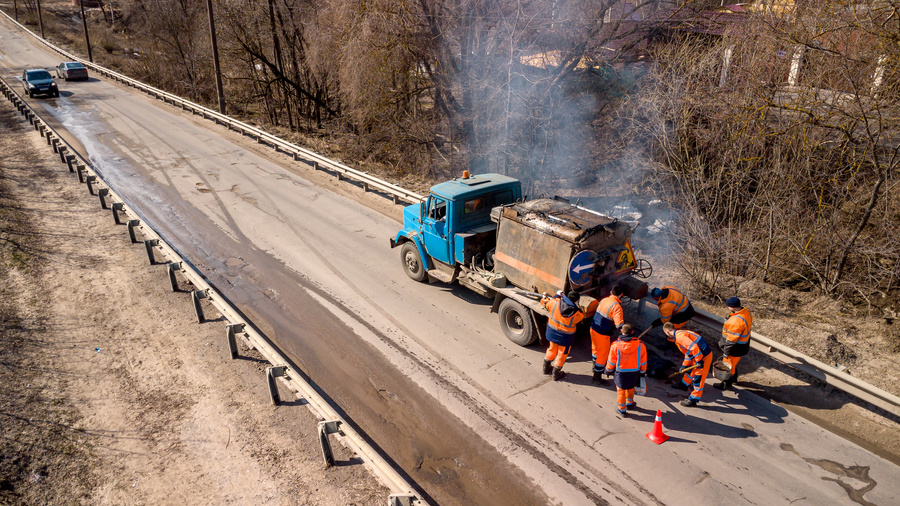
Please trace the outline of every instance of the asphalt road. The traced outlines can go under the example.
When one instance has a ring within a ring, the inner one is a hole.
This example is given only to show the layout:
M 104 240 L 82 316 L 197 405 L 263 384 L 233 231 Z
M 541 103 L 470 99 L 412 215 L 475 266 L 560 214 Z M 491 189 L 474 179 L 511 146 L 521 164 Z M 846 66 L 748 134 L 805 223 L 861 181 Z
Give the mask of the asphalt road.
M 707 387 L 703 409 L 680 407 L 682 394 L 653 381 L 636 414 L 623 418 L 616 415 L 614 389 L 590 386 L 589 350 L 583 343 L 572 353 L 565 382 L 551 382 L 539 372 L 543 351 L 536 347 L 521 348 L 504 339 L 488 301 L 457 287 L 413 283 L 401 271 L 398 251 L 387 246 L 400 223 L 352 199 L 311 183 L 305 166 L 260 154 L 236 135 L 117 84 L 94 78 L 87 82 L 60 82 L 61 98 L 30 100 L 31 104 L 77 139 L 104 178 L 294 359 L 325 392 L 436 502 L 488 504 L 594 504 L 598 503 L 675 504 L 801 504 L 894 503 L 900 495 L 898 467 L 748 392 L 723 393 Z M 4 19 L 0 24 L 0 74 L 15 84 L 23 67 L 54 67 L 61 58 L 17 31 Z M 658 447 L 645 438 L 659 408 L 670 440 Z

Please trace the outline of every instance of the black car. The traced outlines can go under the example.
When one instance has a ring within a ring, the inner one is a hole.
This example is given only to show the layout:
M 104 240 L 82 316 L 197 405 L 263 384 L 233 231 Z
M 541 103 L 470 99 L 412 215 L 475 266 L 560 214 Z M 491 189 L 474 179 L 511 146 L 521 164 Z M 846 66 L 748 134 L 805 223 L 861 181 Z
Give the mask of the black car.
M 67 81 L 72 80 L 88 80 L 88 72 L 84 65 L 78 62 L 62 62 L 56 69 L 57 78 L 62 78 Z
M 46 69 L 28 69 L 23 72 L 22 79 L 23 85 L 30 98 L 36 95 L 49 95 L 59 97 L 59 91 L 57 85 L 52 76 Z

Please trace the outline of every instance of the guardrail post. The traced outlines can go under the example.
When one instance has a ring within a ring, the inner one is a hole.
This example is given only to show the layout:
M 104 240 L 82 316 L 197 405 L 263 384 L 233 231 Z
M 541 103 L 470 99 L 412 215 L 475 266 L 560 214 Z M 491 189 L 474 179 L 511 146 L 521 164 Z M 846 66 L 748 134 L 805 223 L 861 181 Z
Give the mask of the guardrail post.
M 177 292 L 179 291 L 177 279 L 175 275 L 175 271 L 182 269 L 182 263 L 171 261 L 167 263 L 167 272 L 171 287 L 173 292 Z
M 337 174 L 338 181 L 342 181 L 344 179 L 343 174 L 342 172 L 338 171 Z
M 314 161 L 313 166 L 314 170 L 317 171 L 320 169 L 319 163 L 316 161 Z
M 47 136 L 48 145 L 50 145 L 54 153 L 58 152 L 57 143 L 59 142 L 57 138 L 53 137 L 49 131 L 48 129 Z
M 204 316 L 200 300 L 207 297 L 207 290 L 196 290 L 191 292 L 192 301 L 199 324 L 204 322 Z
M 295 161 L 299 161 L 300 160 L 299 153 L 295 152 L 292 154 L 294 162 Z
M 330 434 L 339 432 L 340 421 L 320 421 L 318 424 L 318 433 L 324 461 L 326 467 L 330 467 L 334 465 L 334 458 L 330 442 L 328 435 Z
M 365 182 L 363 182 L 363 188 L 365 192 L 368 192 L 369 190 L 369 184 Z
M 79 183 L 84 183 L 84 169 L 85 169 L 84 165 L 78 164 L 77 165 L 77 173 L 79 181 Z
M 232 359 L 237 358 L 238 354 L 236 337 L 236 333 L 243 332 L 245 324 L 241 323 L 231 324 L 226 325 L 226 337 L 228 344 L 230 354 Z
M 117 202 L 112 204 L 111 208 L 114 221 L 116 225 L 120 225 L 121 221 L 119 216 L 119 212 L 124 210 L 124 204 L 120 202 Z
M 66 156 L 65 154 L 67 150 L 67 147 L 63 145 L 60 145 L 58 149 L 59 149 L 59 154 L 61 162 L 65 163 L 66 161 Z
M 53 150 L 54 154 L 59 152 L 59 147 L 60 139 L 53 137 L 51 140 L 51 146 Z
M 97 192 L 100 201 L 101 209 L 107 209 L 109 208 L 106 201 L 106 198 L 109 193 L 109 188 L 100 188 Z
M 75 155 L 67 155 L 65 160 L 67 164 L 68 168 L 70 172 L 74 172 L 74 168 L 73 163 L 75 159 Z
M 145 246 L 149 261 L 150 265 L 155 265 L 156 263 L 153 248 L 158 245 L 158 239 L 149 239 L 143 241 Z
M 408 494 L 390 494 L 388 498 L 388 506 L 412 506 L 415 496 Z
M 274 406 L 278 406 L 281 402 L 279 391 L 278 393 L 276 378 L 284 376 L 286 366 L 272 366 L 266 368 L 266 379 L 271 400 Z
M 130 239 L 132 243 L 138 243 L 135 232 L 135 228 L 140 224 L 140 220 L 136 219 L 127 221 L 127 226 Z
M 399 200 L 398 196 L 394 195 L 392 196 L 393 204 L 395 204 L 395 205 L 399 203 Z
M 85 178 L 85 182 L 87 186 L 90 195 L 95 195 L 93 184 L 97 182 L 97 177 L 93 175 L 90 175 Z

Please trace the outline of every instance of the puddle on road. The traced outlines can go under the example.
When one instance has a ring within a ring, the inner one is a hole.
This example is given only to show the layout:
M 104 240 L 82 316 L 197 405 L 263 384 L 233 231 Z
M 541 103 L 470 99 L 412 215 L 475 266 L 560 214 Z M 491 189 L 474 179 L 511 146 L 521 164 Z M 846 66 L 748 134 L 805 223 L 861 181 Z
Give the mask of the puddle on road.
M 867 466 L 846 466 L 830 460 L 808 458 L 801 455 L 794 449 L 793 445 L 786 443 L 781 443 L 780 448 L 784 451 L 791 452 L 811 464 L 815 465 L 832 474 L 837 475 L 837 478 L 826 477 L 822 477 L 823 480 L 835 482 L 846 491 L 850 499 L 859 504 L 867 506 L 875 506 L 874 504 L 864 499 L 864 495 L 876 486 L 877 482 L 868 475 L 870 468 Z M 858 489 L 840 479 L 843 477 L 852 479 L 867 484 Z

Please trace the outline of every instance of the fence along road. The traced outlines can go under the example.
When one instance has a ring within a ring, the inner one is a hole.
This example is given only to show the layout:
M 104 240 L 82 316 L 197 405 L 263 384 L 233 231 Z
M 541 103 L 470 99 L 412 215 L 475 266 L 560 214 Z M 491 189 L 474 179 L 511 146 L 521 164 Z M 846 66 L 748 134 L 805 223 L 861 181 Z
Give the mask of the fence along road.
M 60 161 L 68 166 L 70 172 L 77 172 L 79 182 L 86 184 L 90 194 L 98 196 L 102 209 L 111 209 L 113 219 L 118 224 L 126 219 L 132 243 L 138 242 L 136 231 L 142 236 L 150 264 L 166 264 L 173 291 L 179 291 L 174 272 L 180 272 L 188 282 L 196 288 L 192 293 L 192 302 L 200 324 L 205 320 L 200 300 L 208 300 L 228 321 L 225 337 L 233 359 L 237 356 L 236 337 L 241 336 L 272 365 L 267 370 L 266 378 L 273 403 L 278 404 L 281 400 L 274 380 L 279 377 L 283 379 L 283 384 L 307 402 L 309 408 L 320 421 L 318 427 L 325 467 L 335 465 L 328 435 L 334 434 L 340 442 L 356 453 L 367 466 L 392 492 L 388 499 L 389 506 L 423 504 L 409 483 L 373 448 L 344 419 L 304 378 L 288 358 L 275 347 L 224 297 L 150 225 L 104 180 L 100 174 L 26 103 L 18 95 L 6 81 L 0 78 L 0 91 L 34 127 L 60 157 Z

